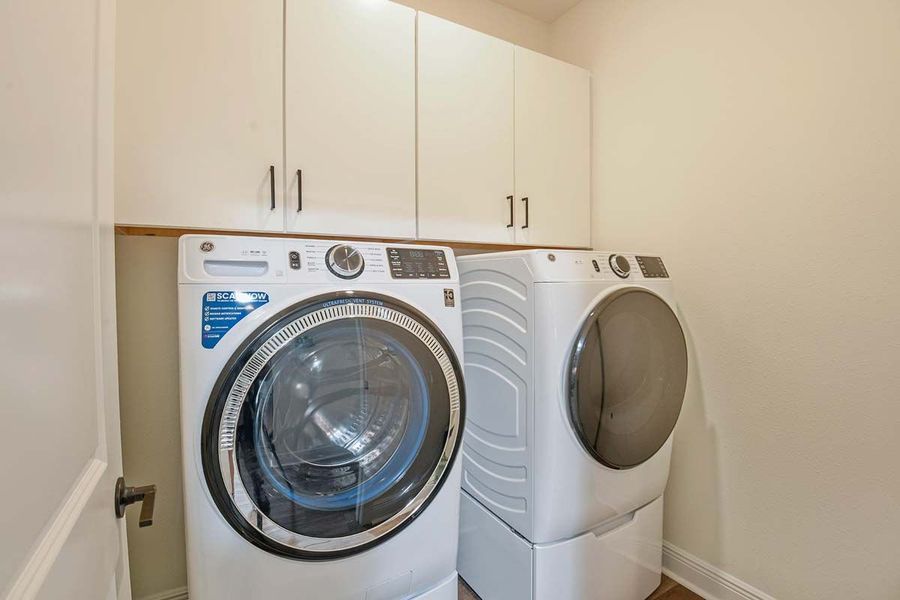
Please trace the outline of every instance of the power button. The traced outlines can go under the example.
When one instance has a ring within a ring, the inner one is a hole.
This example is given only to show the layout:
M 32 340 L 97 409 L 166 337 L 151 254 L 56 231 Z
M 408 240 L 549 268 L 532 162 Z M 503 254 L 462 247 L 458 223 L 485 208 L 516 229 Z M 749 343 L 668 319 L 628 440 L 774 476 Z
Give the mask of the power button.
M 300 270 L 301 268 L 300 254 L 296 251 L 290 251 L 289 254 L 289 265 L 292 270 Z

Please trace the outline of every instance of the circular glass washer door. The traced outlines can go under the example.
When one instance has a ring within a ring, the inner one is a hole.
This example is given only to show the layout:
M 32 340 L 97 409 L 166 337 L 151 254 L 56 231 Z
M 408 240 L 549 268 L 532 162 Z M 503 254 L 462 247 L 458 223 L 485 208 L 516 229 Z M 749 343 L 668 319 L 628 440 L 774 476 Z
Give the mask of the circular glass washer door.
M 205 414 L 202 435 L 202 466 L 214 500 L 229 524 L 249 541 L 270 552 L 298 559 L 337 558 L 365 550 L 395 534 L 420 513 L 439 490 L 452 465 L 461 438 L 463 390 L 460 366 L 446 339 L 428 319 L 405 303 L 375 294 L 346 293 L 315 298 L 284 311 L 259 328 L 232 357 L 215 386 Z
M 600 300 L 584 322 L 572 350 L 568 374 L 568 405 L 570 418 L 581 444 L 597 460 L 610 468 L 625 469 L 639 465 L 655 455 L 669 437 L 679 416 L 686 388 L 688 363 L 685 339 L 678 318 L 665 301 L 647 289 L 630 287 L 618 290 Z

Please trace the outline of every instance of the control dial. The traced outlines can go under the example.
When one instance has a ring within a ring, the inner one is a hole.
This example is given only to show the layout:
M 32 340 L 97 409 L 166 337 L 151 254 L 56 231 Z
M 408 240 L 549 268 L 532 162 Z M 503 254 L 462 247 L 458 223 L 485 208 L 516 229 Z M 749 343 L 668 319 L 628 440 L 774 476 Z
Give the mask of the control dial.
M 609 258 L 609 264 L 614 273 L 621 278 L 625 278 L 629 277 L 631 270 L 628 260 L 623 255 L 612 254 Z
M 331 247 L 326 254 L 326 267 L 335 275 L 343 279 L 353 279 L 359 276 L 364 270 L 364 260 L 362 254 L 355 248 L 346 244 L 341 244 Z

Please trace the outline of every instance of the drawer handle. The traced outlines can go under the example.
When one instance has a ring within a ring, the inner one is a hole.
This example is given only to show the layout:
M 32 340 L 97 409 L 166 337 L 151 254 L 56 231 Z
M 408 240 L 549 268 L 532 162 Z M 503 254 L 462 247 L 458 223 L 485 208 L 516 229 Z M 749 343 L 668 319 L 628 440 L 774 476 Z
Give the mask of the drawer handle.
M 275 169 L 274 165 L 270 165 L 269 169 L 270 183 L 270 195 L 271 199 L 270 210 L 274 211 L 276 207 L 275 188 Z
M 525 205 L 525 222 L 521 229 L 527 229 L 529 226 L 529 197 L 523 197 L 522 200 Z
M 259 277 L 265 275 L 268 271 L 269 263 L 265 261 L 223 260 L 205 260 L 203 263 L 204 270 L 207 275 L 214 277 Z
M 514 227 L 514 197 L 511 195 L 506 197 L 509 203 L 509 223 L 506 228 L 510 228 Z

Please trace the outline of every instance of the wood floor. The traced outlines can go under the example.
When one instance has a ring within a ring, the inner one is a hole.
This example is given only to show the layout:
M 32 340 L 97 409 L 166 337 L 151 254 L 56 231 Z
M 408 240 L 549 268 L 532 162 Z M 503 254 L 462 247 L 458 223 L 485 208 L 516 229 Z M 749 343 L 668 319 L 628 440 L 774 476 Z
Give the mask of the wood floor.
M 647 600 L 703 600 L 702 597 L 683 587 L 664 575 L 663 575 L 661 584 Z M 459 582 L 459 600 L 481 600 L 464 582 L 460 577 Z
M 689 590 L 666 576 L 662 575 L 662 584 L 651 595 L 647 600 L 703 600 L 702 597 Z

